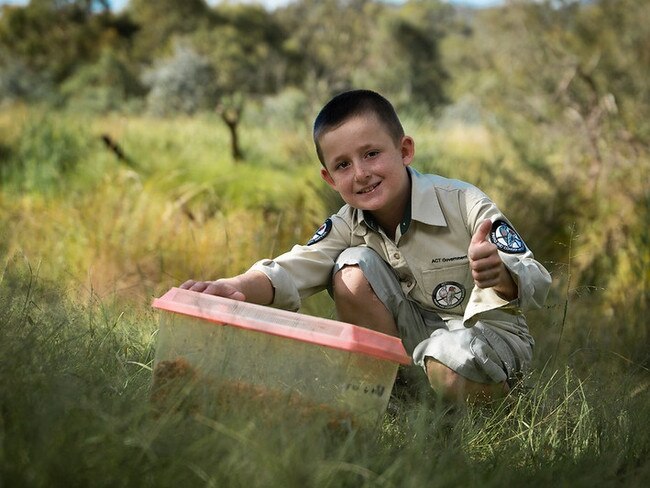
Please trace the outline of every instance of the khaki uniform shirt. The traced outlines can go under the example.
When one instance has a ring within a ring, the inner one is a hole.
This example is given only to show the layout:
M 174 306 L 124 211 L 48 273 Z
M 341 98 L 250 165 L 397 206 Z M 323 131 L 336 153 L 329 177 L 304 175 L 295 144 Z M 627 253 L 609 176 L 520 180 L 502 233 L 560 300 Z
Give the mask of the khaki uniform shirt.
M 269 277 L 275 290 L 273 306 L 290 310 L 298 310 L 302 299 L 324 289 L 330 284 L 332 269 L 337 257 L 344 249 L 355 246 L 367 246 L 376 251 L 395 271 L 405 295 L 421 307 L 438 313 L 442 319 L 461 318 L 468 325 L 484 312 L 497 309 L 510 315 L 519 315 L 523 310 L 541 307 L 546 298 L 551 281 L 549 274 L 533 255 L 494 203 L 481 191 L 468 183 L 428 174 L 421 174 L 409 167 L 412 185 L 410 207 L 392 240 L 375 223 L 370 214 L 346 205 L 326 221 L 308 245 L 296 245 L 289 251 L 272 260 L 266 259 L 255 263 L 251 269 L 262 271 Z M 519 297 L 509 302 L 499 297 L 491 288 L 481 289 L 475 286 L 471 274 L 467 252 L 472 236 L 479 225 L 485 218 L 494 221 L 490 241 L 497 244 L 501 258 L 518 285 Z

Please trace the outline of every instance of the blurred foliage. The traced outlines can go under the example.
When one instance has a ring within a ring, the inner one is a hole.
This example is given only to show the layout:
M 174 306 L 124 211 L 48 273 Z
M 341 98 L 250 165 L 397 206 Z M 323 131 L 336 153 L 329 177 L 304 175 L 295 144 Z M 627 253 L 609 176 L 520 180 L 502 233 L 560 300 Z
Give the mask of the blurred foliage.
M 215 82 L 221 94 L 228 94 L 239 92 L 252 96 L 274 93 L 291 82 L 287 74 L 288 60 L 283 45 L 286 35 L 285 29 L 272 14 L 259 5 L 237 5 L 226 3 L 216 7 L 214 25 L 210 28 L 196 30 L 190 38 L 195 49 L 210 60 L 215 69 Z
M 122 47 L 128 45 L 135 30 L 135 26 L 128 18 L 114 15 L 108 11 L 96 12 L 88 9 L 87 2 L 61 2 L 54 0 L 32 0 L 26 7 L 4 5 L 0 18 L 0 52 L 9 58 L 22 63 L 30 70 L 42 76 L 51 78 L 57 84 L 62 82 L 85 64 L 96 60 L 105 47 Z
M 162 115 L 175 113 L 192 114 L 202 109 L 214 107 L 216 103 L 216 96 L 215 75 L 212 65 L 204 58 L 199 55 L 190 47 L 177 44 L 173 56 L 159 62 L 150 70 L 144 74 L 143 80 L 150 88 L 147 98 L 149 108 L 155 115 Z
M 0 105 L 23 101 L 30 102 L 37 102 L 53 98 L 52 82 L 49 75 L 34 71 L 22 61 L 11 57 L 5 53 L 0 53 L 1 60 L 0 79 L 0 94 L 3 96 Z
M 319 102 L 325 97 L 358 83 L 401 97 L 400 101 L 422 103 L 431 110 L 447 100 L 444 94 L 448 76 L 440 60 L 439 43 L 447 31 L 445 26 L 453 11 L 438 1 L 412 1 L 399 8 L 374 0 L 328 1 L 300 0 L 270 12 L 260 6 L 222 2 L 210 7 L 204 0 L 151 2 L 143 0 L 131 0 L 125 11 L 117 14 L 110 11 L 108 2 L 33 0 L 25 7 L 4 6 L 0 18 L 0 65 L 4 68 L 16 63 L 41 77 L 53 80 L 52 91 L 67 83 L 67 90 L 83 81 L 107 88 L 113 83 L 102 72 L 108 62 L 106 53 L 110 53 L 113 64 L 119 59 L 118 72 L 133 74 L 144 72 L 161 60 L 171 57 L 178 42 L 182 41 L 210 60 L 221 96 L 230 96 L 236 91 L 249 97 L 277 92 L 289 86 L 298 86 Z M 0 99 L 26 94 L 29 90 L 10 90 L 6 88 L 0 91 Z M 120 87 L 131 83 L 122 78 Z
M 290 170 L 285 158 L 278 158 L 272 165 L 247 163 L 235 172 L 227 152 L 227 133 L 214 116 L 181 120 L 166 120 L 118 116 L 81 122 L 76 114 L 40 115 L 31 108 L 26 116 L 17 110 L 0 117 L 0 149 L 9 159 L 2 161 L 0 195 L 1 259 L 19 253 L 40 264 L 43 275 L 67 285 L 74 295 L 85 296 L 93 290 L 103 296 L 114 293 L 129 302 L 146 303 L 149 297 L 177 284 L 187 276 L 228 275 L 244 271 L 251 263 L 252 256 L 269 257 L 289 249 L 295 242 L 306 242 L 320 224 L 326 213 L 317 194 L 318 174 L 304 164 Z M 112 134 L 133 163 L 126 165 L 100 143 L 100 134 Z
M 122 53 L 109 49 L 102 53 L 96 62 L 83 66 L 67 79 L 61 86 L 61 93 L 73 110 L 101 113 L 126 109 L 132 103 L 138 104 L 137 100 L 145 93 L 145 89 L 133 67 L 124 57 Z
M 18 138 L 9 147 L 8 156 L 0 161 L 0 183 L 4 187 L 19 192 L 48 194 L 66 189 L 70 180 L 77 176 L 79 167 L 85 162 L 90 153 L 92 142 L 80 122 L 63 123 L 60 119 L 46 115 L 35 115 L 25 122 Z
M 211 24 L 212 18 L 211 13 L 205 0 L 160 0 L 153 2 L 146 0 L 129 0 L 127 7 L 127 14 L 138 27 L 137 35 L 134 40 L 133 51 L 133 56 L 147 64 L 151 64 L 156 58 L 167 55 L 169 50 L 173 45 L 173 39 L 191 33 Z

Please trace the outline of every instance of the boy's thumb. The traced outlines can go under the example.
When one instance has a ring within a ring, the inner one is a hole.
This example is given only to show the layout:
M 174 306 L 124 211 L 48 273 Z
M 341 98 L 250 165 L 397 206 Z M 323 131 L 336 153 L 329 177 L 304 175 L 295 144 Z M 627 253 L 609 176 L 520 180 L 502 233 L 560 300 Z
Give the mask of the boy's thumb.
M 241 291 L 235 290 L 230 293 L 227 297 L 228 298 L 239 301 L 246 301 L 246 297 Z
M 487 236 L 488 236 L 492 227 L 492 223 L 490 219 L 485 219 L 479 226 L 474 234 L 472 238 L 472 243 L 480 243 L 487 240 Z

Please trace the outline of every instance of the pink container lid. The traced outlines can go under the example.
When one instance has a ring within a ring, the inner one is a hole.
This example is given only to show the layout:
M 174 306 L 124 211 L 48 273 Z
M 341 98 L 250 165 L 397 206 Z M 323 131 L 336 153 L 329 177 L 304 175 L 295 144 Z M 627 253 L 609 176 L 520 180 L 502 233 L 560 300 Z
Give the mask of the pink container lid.
M 153 301 L 153 308 L 198 318 L 220 325 L 227 325 L 347 351 L 361 353 L 406 365 L 411 363 L 411 359 L 407 354 L 399 338 L 388 335 L 362 327 L 346 323 L 234 300 L 172 287 L 167 293 Z

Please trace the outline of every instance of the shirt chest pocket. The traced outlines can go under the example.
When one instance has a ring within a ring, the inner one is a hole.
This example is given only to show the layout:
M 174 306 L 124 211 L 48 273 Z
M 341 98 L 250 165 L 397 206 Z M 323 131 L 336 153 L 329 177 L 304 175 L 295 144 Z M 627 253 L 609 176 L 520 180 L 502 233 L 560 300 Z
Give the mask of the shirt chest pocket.
M 454 313 L 462 313 L 465 307 L 473 283 L 468 262 L 464 264 L 459 264 L 443 267 L 426 269 L 422 271 L 421 280 L 419 280 L 420 290 L 435 308 Z

